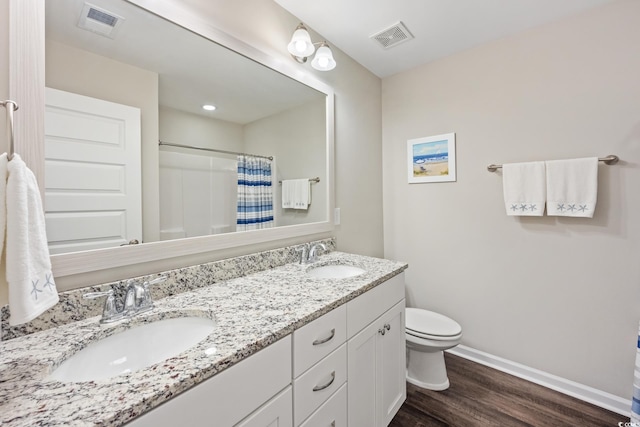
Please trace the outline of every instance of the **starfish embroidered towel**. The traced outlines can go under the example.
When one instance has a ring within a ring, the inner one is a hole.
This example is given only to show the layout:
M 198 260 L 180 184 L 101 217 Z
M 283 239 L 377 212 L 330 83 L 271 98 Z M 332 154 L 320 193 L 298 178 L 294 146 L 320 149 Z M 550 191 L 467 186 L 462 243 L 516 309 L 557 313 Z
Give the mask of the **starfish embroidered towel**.
M 503 176 L 503 188 L 505 207 L 508 216 L 542 216 L 544 213 L 546 194 L 545 177 L 545 162 L 533 162 L 504 164 L 502 168 Z
M 6 275 L 9 288 L 9 297 L 10 325 L 18 325 L 32 320 L 57 303 L 59 299 L 52 273 L 45 227 L 44 213 L 42 207 L 41 198 L 36 179 L 19 155 L 15 154 L 7 164 L 8 176 L 6 186 Z
M 598 157 L 577 159 L 546 161 L 547 203 L 547 215 L 554 216 L 585 217 L 592 218 L 594 213 L 597 199 L 597 189 Z

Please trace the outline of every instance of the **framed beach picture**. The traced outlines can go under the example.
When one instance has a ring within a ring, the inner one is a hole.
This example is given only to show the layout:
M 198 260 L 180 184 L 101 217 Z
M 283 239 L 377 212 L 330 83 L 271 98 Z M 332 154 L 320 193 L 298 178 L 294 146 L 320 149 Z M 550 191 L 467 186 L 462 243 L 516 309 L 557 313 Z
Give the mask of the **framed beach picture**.
M 407 147 L 408 169 L 408 183 L 452 182 L 456 180 L 455 143 L 455 133 L 446 134 L 407 140 Z

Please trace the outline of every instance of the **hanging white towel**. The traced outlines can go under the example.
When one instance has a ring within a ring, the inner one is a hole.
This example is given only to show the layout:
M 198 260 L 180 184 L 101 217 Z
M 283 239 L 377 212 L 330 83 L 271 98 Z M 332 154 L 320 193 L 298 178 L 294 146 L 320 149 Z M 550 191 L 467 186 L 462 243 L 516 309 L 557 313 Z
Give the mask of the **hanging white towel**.
M 294 180 L 283 180 L 281 190 L 282 208 L 287 209 L 294 207 Z
M 288 208 L 304 210 L 308 209 L 310 202 L 310 183 L 309 179 L 296 179 L 292 180 L 283 180 L 282 185 L 282 208 Z
M 586 158 L 566 160 L 546 161 L 547 197 L 547 212 L 549 216 L 593 217 L 597 199 L 597 184 L 598 158 Z
M 7 167 L 7 153 L 2 153 L 0 156 L 0 260 L 2 257 L 4 246 L 5 234 L 6 226 L 6 187 L 8 174 Z
M 9 290 L 10 325 L 18 325 L 32 320 L 57 303 L 59 299 L 51 268 L 41 197 L 35 177 L 18 154 L 14 154 L 13 159 L 7 163 L 8 175 L 6 189 L 6 273 Z
M 545 179 L 545 166 L 544 162 L 527 162 L 525 163 L 518 163 L 504 164 L 502 168 L 503 176 L 503 188 L 505 207 L 508 216 L 541 216 L 544 214 L 546 194 Z

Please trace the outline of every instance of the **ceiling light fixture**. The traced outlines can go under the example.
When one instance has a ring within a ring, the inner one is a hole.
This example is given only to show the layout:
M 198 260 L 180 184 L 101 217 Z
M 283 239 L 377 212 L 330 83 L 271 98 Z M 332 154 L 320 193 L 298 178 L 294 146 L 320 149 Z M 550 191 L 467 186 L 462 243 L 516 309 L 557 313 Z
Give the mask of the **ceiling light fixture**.
M 212 111 L 216 110 L 216 106 L 210 104 L 206 104 L 202 106 L 203 109 L 208 111 Z
M 294 32 L 291 40 L 287 47 L 288 51 L 297 62 L 302 63 L 306 63 L 308 58 L 315 52 L 317 53 L 311 62 L 313 68 L 320 71 L 328 71 L 335 68 L 336 62 L 333 57 L 332 52 L 326 41 L 315 43 L 312 42 L 309 34 L 304 24 L 300 23 Z M 315 45 L 320 45 L 316 52 Z

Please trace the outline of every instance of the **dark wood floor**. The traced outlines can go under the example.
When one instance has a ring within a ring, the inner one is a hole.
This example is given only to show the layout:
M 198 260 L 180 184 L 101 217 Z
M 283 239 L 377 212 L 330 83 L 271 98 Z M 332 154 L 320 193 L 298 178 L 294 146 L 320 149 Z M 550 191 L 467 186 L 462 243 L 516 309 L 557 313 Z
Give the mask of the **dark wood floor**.
M 450 354 L 444 353 L 451 386 L 447 390 L 439 392 L 424 390 L 407 383 L 407 400 L 391 423 L 389 427 L 419 427 L 442 426 L 460 427 L 489 426 L 511 427 L 524 426 L 547 427 L 616 427 L 620 421 L 629 422 L 628 418 L 510 375 Z

